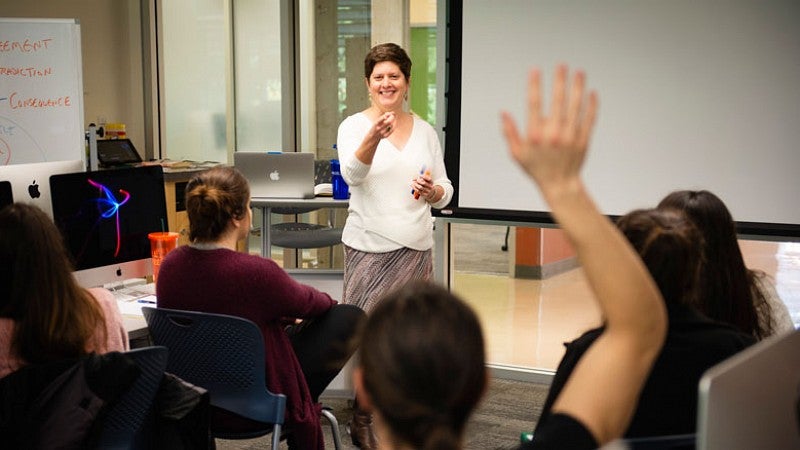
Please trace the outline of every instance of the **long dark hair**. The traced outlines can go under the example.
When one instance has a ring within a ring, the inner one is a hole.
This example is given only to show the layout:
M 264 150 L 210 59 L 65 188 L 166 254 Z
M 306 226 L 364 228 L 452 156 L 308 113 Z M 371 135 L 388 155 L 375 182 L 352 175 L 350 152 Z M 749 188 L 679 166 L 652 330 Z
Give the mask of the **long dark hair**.
M 702 238 L 697 228 L 682 212 L 673 210 L 635 210 L 618 219 L 617 226 L 639 254 L 659 288 L 668 307 L 672 304 L 692 305 L 696 303 L 698 294 L 697 290 L 699 277 L 703 259 L 702 246 Z
M 749 270 L 745 265 L 738 242 L 733 218 L 723 201 L 711 192 L 704 190 L 696 191 L 684 190 L 674 192 L 665 197 L 658 205 L 659 209 L 677 209 L 685 212 L 700 230 L 704 238 L 706 259 L 701 280 L 702 302 L 699 308 L 710 318 L 731 324 L 744 332 L 752 335 L 759 340 L 772 334 L 773 326 L 771 322 L 770 307 L 763 292 L 758 287 L 757 278 L 766 275 L 759 271 Z M 758 310 L 764 311 L 764 324 L 759 322 Z
M 249 184 L 244 176 L 235 168 L 228 166 L 218 166 L 198 174 L 190 180 L 186 187 L 185 203 L 190 224 L 189 238 L 193 242 L 208 242 L 217 240 L 222 234 L 232 219 L 240 219 L 244 217 L 247 211 L 250 194 Z
M 72 274 L 72 268 L 60 234 L 51 219 L 36 206 L 22 203 L 15 203 L 0 210 L 0 260 L 3 268 L 0 272 L 0 316 L 12 319 L 16 325 L 11 344 L 12 351 L 16 356 L 30 364 L 41 363 L 85 355 L 87 344 L 99 328 L 105 334 L 104 317 L 100 304 L 86 291 L 78 285 Z
M 476 315 L 469 306 L 442 287 L 426 282 L 414 282 L 388 294 L 373 310 L 360 333 L 360 363 L 363 370 L 364 388 L 394 436 L 414 448 L 423 449 L 455 450 L 460 447 L 465 425 L 471 413 L 483 394 L 487 384 L 483 335 Z

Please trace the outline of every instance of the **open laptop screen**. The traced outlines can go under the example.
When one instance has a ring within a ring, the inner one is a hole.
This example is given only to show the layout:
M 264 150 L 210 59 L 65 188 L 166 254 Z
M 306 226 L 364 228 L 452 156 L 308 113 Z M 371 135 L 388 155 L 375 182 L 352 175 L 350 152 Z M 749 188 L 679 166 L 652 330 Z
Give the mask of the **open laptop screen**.
M 107 140 L 98 140 L 97 145 L 98 160 L 102 167 L 111 167 L 138 163 L 142 162 L 142 159 L 129 139 L 111 139 Z
M 270 153 L 264 152 L 234 152 L 234 165 L 249 181 L 251 192 L 251 197 L 306 199 L 314 197 L 315 173 L 314 154 L 303 152 Z

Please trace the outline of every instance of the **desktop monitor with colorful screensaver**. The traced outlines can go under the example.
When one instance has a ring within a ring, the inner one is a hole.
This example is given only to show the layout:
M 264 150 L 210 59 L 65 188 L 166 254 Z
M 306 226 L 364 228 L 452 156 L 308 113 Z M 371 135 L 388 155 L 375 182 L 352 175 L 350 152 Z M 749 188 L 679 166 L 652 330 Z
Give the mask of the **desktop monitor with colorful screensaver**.
M 83 287 L 110 285 L 130 279 L 152 275 L 152 263 L 148 233 L 167 230 L 167 220 L 163 172 L 160 166 L 141 167 L 57 175 L 50 177 L 50 183 L 54 221 L 62 234 L 74 265 L 76 278 Z

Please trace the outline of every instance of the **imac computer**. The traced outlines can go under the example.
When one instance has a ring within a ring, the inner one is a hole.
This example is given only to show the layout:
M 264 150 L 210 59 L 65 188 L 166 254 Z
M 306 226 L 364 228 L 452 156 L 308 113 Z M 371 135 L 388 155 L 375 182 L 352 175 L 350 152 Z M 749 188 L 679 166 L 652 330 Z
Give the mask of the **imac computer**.
M 76 279 L 83 287 L 110 286 L 131 279 L 152 275 L 152 263 L 148 233 L 167 230 L 166 202 L 162 167 L 158 166 L 141 167 L 109 170 L 51 176 L 50 182 L 54 222 L 61 232 L 74 266 Z
M 80 160 L 68 160 L 64 161 L 56 161 L 8 165 L 0 166 L 0 181 L 8 181 L 11 187 L 13 201 L 30 203 L 42 209 L 48 216 L 52 217 L 51 201 L 50 194 L 51 190 L 48 181 L 49 177 L 56 174 L 72 173 L 85 171 L 85 163 Z

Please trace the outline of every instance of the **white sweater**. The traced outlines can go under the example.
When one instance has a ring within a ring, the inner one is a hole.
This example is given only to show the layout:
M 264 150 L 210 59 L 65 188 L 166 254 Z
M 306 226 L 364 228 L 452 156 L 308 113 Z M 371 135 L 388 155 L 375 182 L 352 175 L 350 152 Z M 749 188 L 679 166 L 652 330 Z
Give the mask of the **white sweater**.
M 372 124 L 369 118 L 361 112 L 346 118 L 338 127 L 337 146 L 342 174 L 350 189 L 349 213 L 342 236 L 342 242 L 356 250 L 378 253 L 392 251 L 405 247 L 422 251 L 433 247 L 431 206 L 441 208 L 447 205 L 452 197 L 453 187 L 446 173 L 442 152 L 436 132 L 427 122 L 413 115 L 413 129 L 405 147 L 400 151 L 387 139 L 380 140 L 371 165 L 364 164 L 355 157 L 355 153 Z M 411 192 L 411 182 L 424 169 L 429 170 L 434 184 L 444 188 L 444 196 L 432 206 L 422 197 L 415 200 Z

